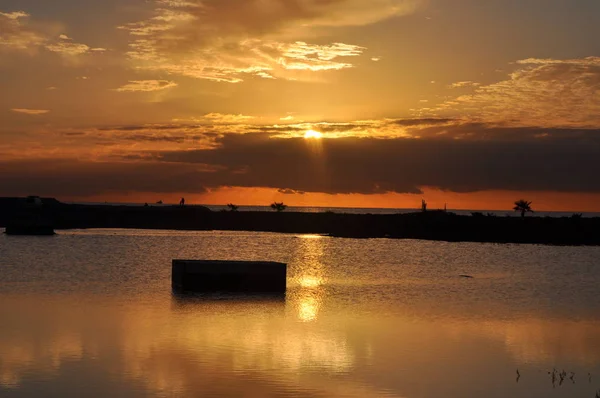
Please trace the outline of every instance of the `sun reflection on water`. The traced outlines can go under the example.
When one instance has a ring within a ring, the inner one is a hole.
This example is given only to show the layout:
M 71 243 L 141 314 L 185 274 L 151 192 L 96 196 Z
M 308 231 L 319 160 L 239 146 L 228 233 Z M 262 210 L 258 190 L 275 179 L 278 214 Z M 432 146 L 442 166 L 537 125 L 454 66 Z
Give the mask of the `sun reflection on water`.
M 301 321 L 306 322 L 314 321 L 317 317 L 318 312 L 320 304 L 318 300 L 313 297 L 308 296 L 303 298 L 299 305 L 298 316 Z
M 325 238 L 318 235 L 302 235 L 298 249 L 297 257 L 298 259 L 295 268 L 297 273 L 293 279 L 298 286 L 297 290 L 291 297 L 292 301 L 297 309 L 297 316 L 300 321 L 305 322 L 311 322 L 317 320 L 320 308 L 324 297 L 326 280 L 325 275 L 324 266 L 322 262 L 325 250 Z
M 299 283 L 303 288 L 316 288 L 322 285 L 324 281 L 322 278 L 311 276 L 304 276 L 300 278 Z

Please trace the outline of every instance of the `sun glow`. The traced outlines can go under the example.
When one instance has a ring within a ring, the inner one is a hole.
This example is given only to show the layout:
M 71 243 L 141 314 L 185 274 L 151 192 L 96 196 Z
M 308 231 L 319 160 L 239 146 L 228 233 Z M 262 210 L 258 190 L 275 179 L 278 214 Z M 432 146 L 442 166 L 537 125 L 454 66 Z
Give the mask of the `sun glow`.
M 307 130 L 304 136 L 305 139 L 321 139 L 323 136 L 324 135 L 320 132 L 313 130 Z

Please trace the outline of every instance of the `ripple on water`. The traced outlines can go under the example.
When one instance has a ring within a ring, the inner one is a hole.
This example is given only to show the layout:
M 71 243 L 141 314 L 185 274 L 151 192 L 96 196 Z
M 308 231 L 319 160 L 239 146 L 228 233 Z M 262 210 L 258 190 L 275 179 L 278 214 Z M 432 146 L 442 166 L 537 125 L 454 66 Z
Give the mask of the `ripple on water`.
M 600 248 L 432 242 L 382 239 L 359 240 L 265 233 L 114 230 L 64 231 L 50 238 L 0 236 L 0 396 L 29 397 L 127 396 L 306 397 L 528 397 L 592 397 L 600 386 L 584 379 L 588 372 L 600 376 L 600 299 L 596 291 L 600 280 Z M 288 262 L 288 291 L 285 297 L 173 296 L 169 287 L 172 258 L 267 260 Z M 546 372 L 554 367 L 577 373 L 576 382 L 553 387 Z M 518 367 L 521 375 L 517 384 L 514 373 Z

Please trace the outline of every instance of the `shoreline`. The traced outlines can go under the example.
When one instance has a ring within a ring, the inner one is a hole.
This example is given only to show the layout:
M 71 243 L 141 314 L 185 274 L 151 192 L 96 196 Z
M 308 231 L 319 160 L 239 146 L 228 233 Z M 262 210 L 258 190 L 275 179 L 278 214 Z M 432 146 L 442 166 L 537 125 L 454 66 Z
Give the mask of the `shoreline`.
M 286 212 L 309 213 L 323 213 L 332 212 L 342 214 L 369 214 L 382 215 L 405 214 L 420 212 L 420 208 L 400 208 L 344 207 L 308 206 L 293 206 L 291 205 L 287 207 Z M 569 217 L 575 214 L 582 214 L 583 218 L 591 218 L 600 217 L 600 212 L 589 211 L 559 210 L 535 210 L 534 217 L 551 217 L 556 218 L 565 217 Z M 474 213 L 493 214 L 498 217 L 519 217 L 519 214 L 510 209 L 460 209 L 448 208 L 447 211 L 460 215 L 470 216 Z M 144 203 L 101 203 L 69 202 L 65 204 L 93 206 L 108 206 L 117 207 L 121 206 L 132 207 L 144 207 Z M 273 212 L 269 205 L 242 205 L 238 206 L 239 212 Z M 209 209 L 214 212 L 229 211 L 228 205 L 202 204 L 189 204 L 188 207 L 204 207 Z M 149 204 L 149 207 L 173 207 L 177 204 Z M 443 209 L 433 208 L 429 211 L 440 211 Z
M 10 204 L 5 200 L 0 200 L 0 227 L 19 225 L 50 225 L 56 230 L 107 228 L 128 229 L 207 231 L 236 231 L 326 235 L 330 237 L 367 239 L 371 238 L 410 239 L 451 242 L 506 243 L 575 246 L 600 246 L 600 218 L 564 217 L 542 217 L 528 216 L 524 218 L 486 215 L 479 213 L 469 216 L 440 211 L 393 214 L 358 214 L 338 213 L 262 212 L 258 211 L 240 212 L 213 211 L 203 206 L 177 206 L 145 207 L 101 205 L 81 205 L 65 204 L 47 198 L 42 205 L 35 206 L 13 199 Z

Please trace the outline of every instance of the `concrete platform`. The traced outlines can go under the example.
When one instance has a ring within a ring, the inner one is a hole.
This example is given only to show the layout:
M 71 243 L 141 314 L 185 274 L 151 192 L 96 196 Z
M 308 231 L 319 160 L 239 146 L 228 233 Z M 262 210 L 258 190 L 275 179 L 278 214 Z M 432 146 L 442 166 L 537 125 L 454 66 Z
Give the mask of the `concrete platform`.
M 245 293 L 286 293 L 287 264 L 274 262 L 201 260 L 172 260 L 172 287 L 175 292 L 222 292 Z
M 52 226 L 36 225 L 8 225 L 5 229 L 5 234 L 9 235 L 28 236 L 50 236 L 55 235 L 54 229 Z

